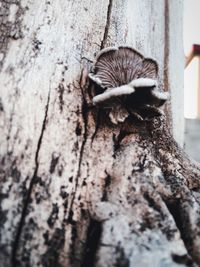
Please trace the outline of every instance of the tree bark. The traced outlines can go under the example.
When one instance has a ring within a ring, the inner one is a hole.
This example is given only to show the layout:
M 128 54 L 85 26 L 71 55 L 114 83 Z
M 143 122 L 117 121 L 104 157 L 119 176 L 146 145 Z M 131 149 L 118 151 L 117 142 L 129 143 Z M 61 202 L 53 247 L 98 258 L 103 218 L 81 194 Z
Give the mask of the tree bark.
M 137 0 L 61 1 L 5 1 L 1 0 L 1 75 L 0 86 L 1 94 L 0 105 L 1 127 L 1 216 L 0 225 L 1 233 L 0 266 L 46 266 L 50 267 L 79 266 L 85 267 L 96 266 L 100 267 L 115 266 L 200 266 L 199 208 L 200 202 L 200 167 L 190 161 L 174 140 L 171 133 L 173 128 L 177 141 L 182 142 L 182 123 L 173 127 L 179 114 L 176 109 L 179 95 L 182 102 L 182 79 L 183 67 L 181 38 L 182 8 L 182 1 L 141 1 Z M 172 93 L 172 112 L 170 102 L 166 108 L 166 117 L 147 122 L 129 120 L 122 125 L 114 126 L 99 111 L 88 106 L 88 85 L 86 77 L 95 53 L 108 46 L 121 44 L 131 46 L 139 50 L 147 57 L 154 57 L 159 64 L 159 87 Z

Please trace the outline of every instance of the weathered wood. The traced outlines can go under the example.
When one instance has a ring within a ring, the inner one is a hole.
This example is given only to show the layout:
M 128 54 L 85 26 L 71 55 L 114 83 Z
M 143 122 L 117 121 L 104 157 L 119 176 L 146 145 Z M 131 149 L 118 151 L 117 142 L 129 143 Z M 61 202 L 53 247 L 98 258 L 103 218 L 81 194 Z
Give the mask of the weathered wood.
M 166 46 L 165 50 L 166 54 L 165 59 L 166 64 L 165 68 L 166 68 L 165 76 L 168 81 L 168 87 L 170 91 L 171 95 L 172 121 L 173 135 L 176 141 L 183 147 L 184 141 L 184 94 L 183 90 L 184 86 L 184 61 L 183 40 L 182 42 L 183 34 L 183 4 L 181 0 L 176 1 L 166 1 L 165 9 L 166 17 L 166 43 L 165 41 Z
M 3 34 L 1 52 L 2 57 L 0 86 L 1 94 L 0 108 L 1 124 L 1 239 L 0 266 L 88 266 L 161 266 L 165 265 L 170 266 L 195 266 L 194 260 L 200 264 L 198 253 L 199 245 L 198 225 L 199 189 L 199 169 L 191 163 L 179 149 L 170 134 L 171 121 L 170 106 L 166 108 L 167 120 L 161 119 L 154 120 L 153 124 L 130 121 L 121 126 L 114 126 L 97 110 L 91 110 L 88 106 L 90 86 L 86 82 L 86 70 L 90 68 L 95 53 L 105 46 L 114 45 L 130 45 L 141 51 L 147 57 L 154 57 L 159 64 L 159 85 L 166 90 L 181 90 L 182 63 L 179 59 L 182 47 L 181 43 L 175 43 L 180 48 L 178 53 L 173 52 L 174 35 L 180 41 L 180 27 L 182 12 L 182 1 L 146 1 L 133 0 L 121 1 L 117 0 L 89 1 L 37 1 L 2 1 L 1 5 L 4 11 L 1 30 Z M 176 75 L 168 71 L 173 65 Z M 172 93 L 174 99 L 177 95 Z

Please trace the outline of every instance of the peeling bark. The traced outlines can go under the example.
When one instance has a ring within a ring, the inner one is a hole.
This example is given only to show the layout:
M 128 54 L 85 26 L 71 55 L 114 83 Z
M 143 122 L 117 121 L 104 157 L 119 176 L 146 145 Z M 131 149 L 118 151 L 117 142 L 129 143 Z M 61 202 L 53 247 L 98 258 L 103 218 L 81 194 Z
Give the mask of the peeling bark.
M 121 125 L 113 126 L 101 109 L 93 108 L 89 105 L 91 86 L 87 82 L 86 77 L 95 53 L 104 47 L 112 45 L 127 45 L 132 46 L 144 53 L 146 57 L 153 57 L 159 62 L 159 87 L 167 91 L 171 89 L 172 96 L 175 89 L 180 93 L 183 64 L 179 61 L 182 49 L 180 28 L 182 1 L 121 1 L 117 0 L 101 1 L 13 1 L 1 1 L 4 12 L 1 18 L 1 57 L 0 104 L 1 130 L 0 213 L 0 266 L 16 267 L 31 266 L 59 267 L 68 266 L 139 266 L 200 266 L 199 254 L 200 242 L 199 230 L 200 180 L 200 167 L 188 158 L 172 137 L 170 106 L 166 109 L 166 118 L 156 119 L 149 122 L 139 122 L 131 118 Z M 180 41 L 178 53 L 172 51 L 174 36 Z M 176 77 L 168 70 L 176 68 Z M 171 116 L 175 122 L 174 112 Z M 167 6 L 168 16 L 165 16 Z

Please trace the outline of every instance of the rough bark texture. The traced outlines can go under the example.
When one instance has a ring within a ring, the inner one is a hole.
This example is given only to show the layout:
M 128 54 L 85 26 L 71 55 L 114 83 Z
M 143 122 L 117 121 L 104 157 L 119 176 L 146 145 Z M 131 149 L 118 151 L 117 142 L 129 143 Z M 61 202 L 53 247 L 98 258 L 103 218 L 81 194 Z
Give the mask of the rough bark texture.
M 180 62 L 181 44 L 175 43 L 180 49 L 171 54 L 172 47 L 168 44 L 175 34 L 168 34 L 180 28 L 182 12 L 182 1 L 114 0 L 90 1 L 86 0 L 68 1 L 15 0 L 7 1 L 1 0 L 0 50 L 1 68 L 0 88 L 1 92 L 0 106 L 1 126 L 1 171 L 0 266 L 16 267 L 31 266 L 51 267 L 78 266 L 86 267 L 95 266 L 101 267 L 114 266 L 160 266 L 200 266 L 200 213 L 200 170 L 179 148 L 171 135 L 171 123 L 170 104 L 166 111 L 166 118 L 158 119 L 145 123 L 130 120 L 120 126 L 113 126 L 100 110 L 88 108 L 89 88 L 85 80 L 86 70 L 90 68 L 95 53 L 106 46 L 125 44 L 135 47 L 147 56 L 155 58 L 159 64 L 159 84 L 167 91 L 171 85 L 181 86 L 170 90 L 181 90 L 182 66 Z M 167 71 L 173 66 L 176 72 L 175 77 Z M 174 23 L 169 19 L 173 17 Z

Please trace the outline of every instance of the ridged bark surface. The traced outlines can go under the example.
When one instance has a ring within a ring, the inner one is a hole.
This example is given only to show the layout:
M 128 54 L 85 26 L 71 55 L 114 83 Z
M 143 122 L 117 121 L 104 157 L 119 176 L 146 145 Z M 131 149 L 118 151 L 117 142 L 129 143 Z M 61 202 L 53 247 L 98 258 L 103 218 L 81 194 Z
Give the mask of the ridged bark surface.
M 21 0 L 5 1 L 1 0 L 0 50 L 1 67 L 0 92 L 0 147 L 1 159 L 0 186 L 1 194 L 0 227 L 0 267 L 35 267 L 96 266 L 100 267 L 117 266 L 158 267 L 165 266 L 196 266 L 194 260 L 200 265 L 199 213 L 200 171 L 198 166 L 188 160 L 186 155 L 178 147 L 171 135 L 172 121 L 176 121 L 178 112 L 170 113 L 170 103 L 166 109 L 166 118 L 158 119 L 145 123 L 129 120 L 123 124 L 115 126 L 97 109 L 91 109 L 88 103 L 90 89 L 86 80 L 86 74 L 96 53 L 106 46 L 128 45 L 137 49 L 147 57 L 155 58 L 159 66 L 159 85 L 166 91 L 170 90 L 174 103 L 182 98 L 182 74 L 183 68 L 181 35 L 182 1 L 173 1 L 105 0 L 99 1 L 77 0 L 35 1 Z M 181 142 L 182 127 L 176 125 L 176 137 Z M 176 92 L 180 92 L 180 99 L 176 96 Z M 172 102 L 173 111 L 177 105 Z M 176 41 L 177 50 L 172 45 Z

